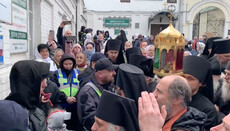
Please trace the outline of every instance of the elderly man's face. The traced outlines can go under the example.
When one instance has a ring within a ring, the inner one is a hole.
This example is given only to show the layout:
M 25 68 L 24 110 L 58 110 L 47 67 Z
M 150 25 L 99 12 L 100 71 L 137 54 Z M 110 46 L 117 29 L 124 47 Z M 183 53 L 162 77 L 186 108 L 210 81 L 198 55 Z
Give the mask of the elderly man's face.
M 110 50 L 108 51 L 107 52 L 108 58 L 112 60 L 112 62 L 116 62 L 118 55 L 118 51 L 114 50 Z
M 72 36 L 72 32 L 69 30 L 68 29 L 65 33 L 65 37 L 67 37 Z
M 119 126 L 116 126 L 114 130 L 111 130 L 109 126 L 110 124 L 107 122 L 99 118 L 95 117 L 95 121 L 92 127 L 91 128 L 92 131 L 110 131 L 108 130 L 115 131 L 119 131 L 120 130 Z
M 226 53 L 224 54 L 216 54 L 217 60 L 222 64 L 226 64 L 230 59 L 230 53 Z
M 95 121 L 92 127 L 91 128 L 92 131 L 108 131 L 108 129 L 109 123 L 99 118 L 95 117 Z
M 170 96 L 168 90 L 169 87 L 171 82 L 172 82 L 169 78 L 165 77 L 161 79 L 159 83 L 158 83 L 154 92 L 153 92 L 158 103 L 160 108 L 161 108 L 164 104 L 167 112 L 167 116 L 169 116 L 171 114 L 172 108 L 172 104 L 170 98 Z M 167 120 L 167 117 L 166 118 Z

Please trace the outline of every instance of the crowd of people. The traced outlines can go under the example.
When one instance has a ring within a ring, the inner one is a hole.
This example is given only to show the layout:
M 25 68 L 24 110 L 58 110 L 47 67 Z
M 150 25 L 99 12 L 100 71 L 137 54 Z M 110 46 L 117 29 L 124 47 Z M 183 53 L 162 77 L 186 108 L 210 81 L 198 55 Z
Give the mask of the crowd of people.
M 19 61 L 14 64 L 10 73 L 10 85 L 11 93 L 7 96 L 5 100 L 0 100 L 0 129 L 6 131 L 65 131 L 69 130 L 82 131 L 181 131 L 226 131 L 230 130 L 230 94 L 230 39 L 222 39 L 218 37 L 207 38 L 204 34 L 199 41 L 196 36 L 194 40 L 186 41 L 184 53 L 183 72 L 182 76 L 173 74 L 161 78 L 153 73 L 154 57 L 155 53 L 154 36 L 144 37 L 140 34 L 135 34 L 132 41 L 128 41 L 124 30 L 120 30 L 120 34 L 113 40 L 108 31 L 97 31 L 93 36 L 93 29 L 82 26 L 78 34 L 78 43 L 70 30 L 66 30 L 63 35 L 64 28 L 68 23 L 62 22 L 59 27 L 57 33 L 57 41 L 50 38 L 46 44 L 39 44 L 36 48 L 36 60 L 29 60 Z

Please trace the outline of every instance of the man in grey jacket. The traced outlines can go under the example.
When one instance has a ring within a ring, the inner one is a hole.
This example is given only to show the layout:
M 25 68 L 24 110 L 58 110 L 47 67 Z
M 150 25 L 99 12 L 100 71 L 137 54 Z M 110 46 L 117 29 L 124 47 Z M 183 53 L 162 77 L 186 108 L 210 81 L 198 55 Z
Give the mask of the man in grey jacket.
M 104 89 L 112 92 L 114 92 L 115 85 L 113 84 L 114 78 L 114 77 L 116 74 L 114 70 L 118 67 L 112 63 L 108 58 L 102 58 L 96 62 L 95 67 L 96 72 L 91 76 L 89 82 L 87 83 L 82 87 L 77 95 L 77 107 L 78 117 L 80 121 L 80 122 L 84 129 L 91 130 L 91 128 L 94 122 L 94 118 L 96 111 L 97 107 L 98 107 L 101 95 Z

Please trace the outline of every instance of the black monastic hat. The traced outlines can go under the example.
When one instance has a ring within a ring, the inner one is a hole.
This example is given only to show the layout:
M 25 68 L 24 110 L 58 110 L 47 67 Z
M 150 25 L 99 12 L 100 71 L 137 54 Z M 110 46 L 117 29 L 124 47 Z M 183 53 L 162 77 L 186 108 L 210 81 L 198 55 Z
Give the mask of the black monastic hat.
M 96 111 L 96 112 L 95 116 L 107 122 L 120 126 L 124 127 L 126 131 L 139 131 L 139 127 L 137 114 L 137 109 L 134 100 L 120 96 L 114 93 L 104 90 L 101 97 L 100 102 Z
M 145 76 L 148 76 L 153 78 L 155 74 L 153 72 L 153 59 L 148 59 L 144 56 L 143 55 L 131 54 L 129 57 L 129 64 L 135 65 L 136 66 L 143 70 Z
M 230 39 L 217 39 L 213 41 L 213 52 L 216 54 L 221 54 L 230 53 Z
M 136 101 L 136 105 L 138 103 L 138 99 L 141 95 L 142 90 L 143 91 L 147 91 L 147 86 L 145 78 L 143 71 L 139 68 L 133 65 L 129 64 L 120 64 L 118 68 L 117 78 L 116 81 L 116 85 L 122 89 L 123 90 L 126 97 L 133 99 Z
M 145 56 L 138 54 L 133 54 L 129 55 L 129 64 L 135 65 L 136 66 L 140 65 L 140 63 L 146 60 L 147 60 L 146 56 Z
M 184 58 L 183 69 L 183 73 L 188 74 L 189 74 L 195 77 L 201 82 L 203 83 L 201 84 L 205 84 L 205 80 L 208 72 L 211 66 L 211 65 L 208 61 L 201 57 L 195 56 L 187 56 Z
M 142 55 L 141 51 L 139 47 L 132 47 L 134 48 L 130 48 L 126 50 L 126 55 L 127 61 L 129 64 L 129 57 L 131 54 Z
M 114 39 L 110 39 L 112 40 L 108 40 L 106 45 L 105 52 L 110 51 L 108 50 L 113 50 L 120 51 L 121 45 L 122 44 L 120 40 Z
M 221 39 L 221 37 L 212 37 L 210 38 L 209 38 L 205 44 L 205 48 L 202 54 L 202 55 L 209 56 L 209 52 L 208 49 L 212 49 L 213 47 L 213 41 L 217 39 Z
M 138 67 L 142 69 L 145 75 L 153 78 L 155 75 L 153 72 L 153 69 L 154 63 L 153 59 L 148 59 L 140 63 Z

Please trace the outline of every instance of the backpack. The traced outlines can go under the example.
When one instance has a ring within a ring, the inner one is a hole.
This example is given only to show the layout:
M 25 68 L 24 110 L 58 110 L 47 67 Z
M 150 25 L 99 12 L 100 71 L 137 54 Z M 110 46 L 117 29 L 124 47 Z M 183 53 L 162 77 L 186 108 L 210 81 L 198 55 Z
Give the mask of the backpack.
M 29 118 L 29 129 L 32 131 L 47 131 L 46 124 L 46 120 L 45 113 L 40 109 L 36 107 L 35 109 L 31 110 L 24 109 L 27 111 Z

